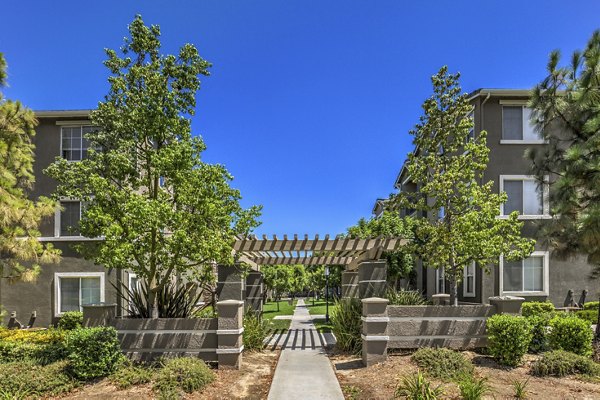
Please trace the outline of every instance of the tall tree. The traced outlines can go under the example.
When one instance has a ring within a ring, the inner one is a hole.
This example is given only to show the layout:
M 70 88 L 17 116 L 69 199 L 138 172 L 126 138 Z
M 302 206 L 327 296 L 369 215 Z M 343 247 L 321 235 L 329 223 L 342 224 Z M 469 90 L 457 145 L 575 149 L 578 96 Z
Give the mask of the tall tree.
M 368 220 L 361 218 L 358 223 L 347 230 L 347 235 L 352 238 L 371 238 L 380 236 L 385 237 L 401 237 L 410 240 L 411 244 L 403 247 L 395 251 L 384 253 L 388 267 L 388 279 L 392 281 L 393 288 L 397 290 L 400 279 L 409 279 L 414 277 L 415 267 L 415 261 L 413 257 L 412 241 L 414 234 L 413 232 L 415 225 L 413 218 L 401 218 L 399 212 L 386 210 L 377 218 L 372 218 Z
M 426 267 L 443 268 L 450 287 L 451 304 L 457 305 L 458 283 L 462 280 L 464 268 L 474 262 L 487 271 L 490 265 L 497 265 L 501 254 L 508 260 L 522 259 L 532 253 L 535 241 L 521 237 L 522 224 L 518 221 L 516 211 L 505 219 L 499 219 L 500 205 L 508 200 L 505 193 L 497 194 L 492 192 L 493 181 L 483 183 L 483 172 L 487 166 L 489 150 L 486 144 L 487 133 L 483 131 L 472 137 L 473 121 L 471 116 L 472 108 L 467 95 L 461 92 L 459 84 L 459 74 L 449 74 L 445 65 L 432 79 L 433 95 L 423 103 L 424 115 L 411 133 L 414 137 L 415 151 L 408 155 L 407 171 L 411 179 L 420 188 L 416 193 L 402 192 L 393 197 L 392 205 L 425 211 L 426 217 L 416 218 L 415 223 L 416 253 Z
M 32 281 L 36 278 L 40 270 L 40 264 L 57 262 L 61 253 L 50 244 L 43 244 L 37 239 L 40 235 L 39 226 L 42 218 L 54 215 L 56 203 L 43 196 L 36 201 L 29 200 L 27 193 L 34 183 L 33 165 L 34 159 L 34 147 L 33 140 L 37 123 L 34 113 L 18 101 L 12 101 L 5 98 L 0 91 L 0 267 L 4 276 L 12 280 Z M 0 88 L 6 86 L 6 64 L 3 54 L 0 52 Z
M 560 51 L 552 52 L 549 59 L 547 77 L 534 88 L 529 106 L 533 109 L 532 119 L 542 137 L 548 142 L 547 146 L 529 151 L 534 173 L 542 183 L 545 176 L 551 175 L 549 198 L 552 218 L 542 225 L 542 236 L 548 238 L 557 255 L 565 257 L 582 252 L 588 256 L 588 262 L 596 266 L 596 275 L 600 274 L 600 31 L 595 31 L 583 51 L 574 51 L 569 65 L 560 67 Z
M 191 44 L 182 45 L 177 55 L 161 55 L 160 30 L 158 26 L 146 26 L 139 15 L 129 26 L 130 38 L 125 38 L 121 57 L 113 50 L 107 49 L 105 65 L 110 71 L 108 94 L 91 116 L 92 124 L 98 128 L 87 136 L 93 148 L 87 158 L 76 164 L 60 158 L 45 171 L 60 182 L 56 194 L 81 199 L 86 206 L 79 225 L 83 236 L 104 238 L 95 244 L 84 243 L 78 247 L 84 256 L 109 268 L 123 268 L 133 270 L 148 287 L 148 304 L 155 305 L 156 294 L 167 285 L 176 274 L 201 282 L 214 279 L 211 263 L 232 263 L 232 244 L 236 235 L 245 235 L 258 224 L 259 207 L 244 209 L 240 206 L 240 192 L 230 187 L 231 176 L 223 165 L 203 163 L 200 155 L 206 148 L 202 139 L 191 134 L 191 116 L 195 114 L 196 93 L 200 86 L 199 75 L 209 75 L 210 64 L 199 56 L 197 49 Z

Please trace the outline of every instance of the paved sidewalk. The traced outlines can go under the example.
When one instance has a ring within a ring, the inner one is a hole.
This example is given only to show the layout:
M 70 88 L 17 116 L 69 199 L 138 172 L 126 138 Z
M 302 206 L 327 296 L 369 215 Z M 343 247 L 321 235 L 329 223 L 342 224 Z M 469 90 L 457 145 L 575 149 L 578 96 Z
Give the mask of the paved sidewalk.
M 324 348 L 313 341 L 310 346 L 301 346 L 283 347 L 271 386 L 268 398 L 270 400 L 286 400 L 325 399 L 340 400 L 344 399 L 340 386 Z M 308 332 L 315 331 L 315 327 L 303 300 L 299 299 L 290 326 L 289 332 Z M 303 335 L 307 339 L 309 336 Z

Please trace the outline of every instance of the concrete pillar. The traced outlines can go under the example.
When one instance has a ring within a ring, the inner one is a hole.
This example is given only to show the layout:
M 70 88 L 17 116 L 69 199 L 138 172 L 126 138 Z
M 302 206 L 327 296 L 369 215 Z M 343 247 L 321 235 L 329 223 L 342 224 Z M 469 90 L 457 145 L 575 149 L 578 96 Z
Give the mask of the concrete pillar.
M 359 280 L 357 271 L 342 271 L 341 282 L 342 298 L 359 298 Z
M 499 296 L 497 297 L 491 297 L 488 299 L 490 304 L 496 307 L 496 313 L 501 314 L 506 314 L 521 315 L 521 306 L 525 299 L 526 298 L 511 296 Z
M 432 295 L 432 301 L 433 305 L 443 305 L 447 306 L 450 305 L 450 295 L 448 294 L 434 294 L 436 295 Z
M 362 344 L 362 361 L 365 366 L 369 366 L 387 360 L 387 349 L 389 340 L 388 331 L 389 318 L 387 308 L 389 300 L 381 298 L 367 298 L 362 300 L 362 330 L 361 334 Z
M 92 304 L 88 305 L 82 305 L 83 313 L 83 327 L 112 326 L 114 320 L 117 314 L 117 304 Z
M 246 283 L 245 296 L 246 308 L 251 310 L 256 313 L 261 313 L 263 308 L 263 276 L 262 272 L 258 271 L 250 271 L 246 277 Z
M 241 267 L 234 265 L 218 265 L 217 270 L 217 295 L 219 300 L 234 300 L 243 301 L 245 298 L 245 281 L 243 277 Z
M 217 347 L 216 351 L 217 355 L 219 369 L 238 369 L 241 367 L 243 347 L 243 319 L 244 309 L 243 311 L 244 302 L 240 300 L 222 300 L 217 303 L 218 322 L 217 331 Z
M 359 291 L 359 297 L 362 299 L 372 297 L 384 297 L 387 284 L 386 277 L 387 279 L 387 262 L 384 260 L 379 260 L 375 261 L 366 261 L 359 264 L 358 269 Z

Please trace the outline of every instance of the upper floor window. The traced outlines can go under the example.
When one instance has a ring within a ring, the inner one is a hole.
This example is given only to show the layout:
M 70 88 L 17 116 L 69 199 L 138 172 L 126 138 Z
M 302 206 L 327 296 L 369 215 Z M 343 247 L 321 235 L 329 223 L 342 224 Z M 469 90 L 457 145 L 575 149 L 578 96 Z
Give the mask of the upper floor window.
M 530 123 L 531 110 L 523 105 L 506 105 L 502 107 L 502 138 L 501 143 L 544 143 L 543 139 L 540 136 L 535 130 L 534 125 Z
M 82 206 L 80 201 L 68 200 L 60 201 L 60 210 L 56 212 L 55 221 L 55 236 L 80 236 L 79 223 L 81 218 Z
M 504 175 L 500 177 L 500 191 L 506 192 L 508 198 L 506 203 L 501 206 L 501 215 L 508 215 L 514 211 L 517 211 L 521 217 L 546 217 L 549 213 L 549 207 L 547 197 L 548 183 L 540 185 L 534 177 L 522 175 Z
M 507 293 L 528 293 L 547 294 L 548 288 L 549 253 L 544 251 L 535 251 L 527 258 L 517 261 L 505 261 L 501 258 L 500 266 L 501 286 L 502 294 Z
M 62 157 L 69 161 L 79 161 L 87 157 L 88 150 L 91 146 L 89 141 L 85 136 L 95 130 L 95 127 L 89 126 L 63 126 L 61 129 L 61 153 Z

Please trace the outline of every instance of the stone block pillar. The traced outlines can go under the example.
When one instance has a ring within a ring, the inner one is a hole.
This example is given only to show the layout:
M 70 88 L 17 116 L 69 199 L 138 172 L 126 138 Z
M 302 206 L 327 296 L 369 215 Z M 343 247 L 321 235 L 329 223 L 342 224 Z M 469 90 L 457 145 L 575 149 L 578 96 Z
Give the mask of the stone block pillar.
M 116 316 L 117 312 L 117 304 L 92 304 L 88 305 L 82 305 L 83 313 L 83 327 L 111 326 Z
M 240 301 L 245 299 L 245 281 L 242 275 L 242 271 L 240 267 L 235 265 L 218 265 L 217 270 L 217 295 L 219 300 L 236 300 Z
M 499 296 L 497 297 L 491 297 L 487 300 L 489 300 L 490 304 L 496 307 L 496 313 L 501 314 L 506 314 L 521 315 L 521 306 L 525 299 L 526 298 L 511 296 Z
M 359 298 L 359 283 L 358 272 L 354 271 L 343 271 L 341 278 L 341 284 L 342 298 Z
M 262 272 L 258 271 L 250 271 L 246 277 L 246 285 L 245 294 L 246 308 L 251 310 L 256 313 L 261 313 L 263 308 L 263 276 Z
M 362 342 L 362 361 L 365 366 L 369 366 L 387 359 L 387 349 L 389 340 L 388 331 L 389 318 L 387 308 L 389 300 L 381 298 L 367 298 L 362 300 L 362 330 L 361 334 Z
M 217 303 L 218 322 L 217 329 L 217 347 L 216 351 L 217 355 L 219 369 L 239 369 L 242 361 L 243 343 L 243 326 L 244 302 L 240 300 L 222 300 Z
M 359 297 L 362 299 L 372 297 L 384 297 L 387 283 L 386 279 L 387 277 L 387 262 L 384 260 L 379 260 L 375 261 L 366 261 L 359 264 L 358 269 L 358 275 Z

